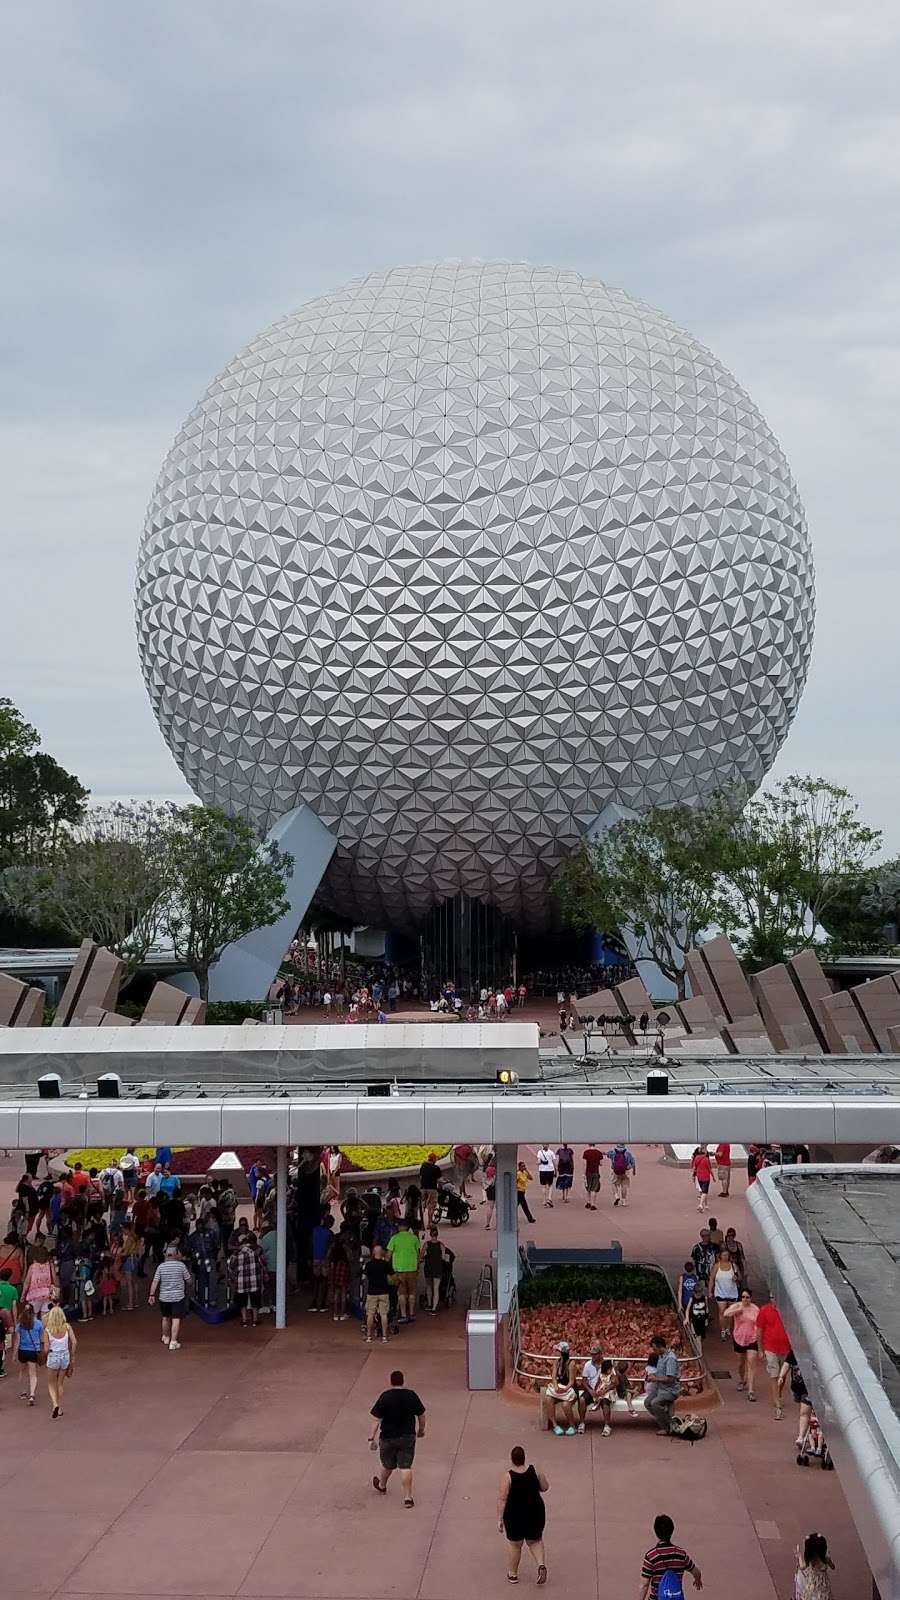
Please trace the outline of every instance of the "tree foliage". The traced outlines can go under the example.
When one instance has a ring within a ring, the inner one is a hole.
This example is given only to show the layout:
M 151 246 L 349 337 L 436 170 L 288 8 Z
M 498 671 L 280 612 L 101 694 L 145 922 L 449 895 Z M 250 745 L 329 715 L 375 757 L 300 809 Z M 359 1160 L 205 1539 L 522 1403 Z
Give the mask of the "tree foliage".
M 0 699 L 0 868 L 32 864 L 45 859 L 55 851 L 65 825 L 78 823 L 83 817 L 89 793 L 77 779 L 39 748 L 40 740 L 36 730 L 27 723 L 9 699 Z
M 228 945 L 257 928 L 271 925 L 290 908 L 284 892 L 293 868 L 293 858 L 272 844 L 260 845 L 252 827 L 218 809 L 192 806 L 177 813 L 170 843 L 170 890 L 166 907 L 166 926 L 177 956 L 197 977 L 202 999 L 208 997 L 210 969 Z
M 778 962 L 812 942 L 817 926 L 828 927 L 829 912 L 859 894 L 882 835 L 859 820 L 857 804 L 847 790 L 822 778 L 793 775 L 749 800 L 730 831 L 722 873 L 731 908 L 721 924 L 736 930 L 736 941 L 750 965 L 763 966 Z
M 165 923 L 165 901 L 170 885 L 169 847 L 174 809 L 150 802 L 98 806 L 64 833 L 46 863 L 9 868 L 2 876 L 0 891 L 9 909 L 40 925 L 56 927 L 77 943 L 88 937 L 109 949 L 126 963 L 126 977 L 132 975 L 159 938 Z
M 699 934 L 712 923 L 722 924 L 728 913 L 728 900 L 722 885 L 722 868 L 734 819 L 728 802 L 717 798 L 701 809 L 684 805 L 655 808 L 638 817 L 619 822 L 567 859 L 556 882 L 563 913 L 574 927 L 593 927 L 611 931 L 631 926 L 644 953 L 676 987 L 680 997 L 685 996 L 684 954 L 695 945 Z

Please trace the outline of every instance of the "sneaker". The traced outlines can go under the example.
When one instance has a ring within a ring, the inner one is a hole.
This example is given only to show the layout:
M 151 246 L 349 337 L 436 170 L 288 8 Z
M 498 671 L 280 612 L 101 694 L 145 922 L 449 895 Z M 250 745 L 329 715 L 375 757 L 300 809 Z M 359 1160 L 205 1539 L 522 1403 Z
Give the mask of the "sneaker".
M 567 1436 L 575 1436 L 578 1430 L 573 1426 L 569 1426 L 565 1431 Z
M 608 1425 L 604 1425 L 601 1436 L 603 1437 L 607 1437 L 611 1436 L 611 1427 Z
M 756 1402 L 757 1398 L 756 1394 L 753 1392 L 747 1392 L 747 1398 L 749 1402 Z
M 585 1422 L 579 1422 L 577 1429 L 577 1433 L 580 1435 L 585 1433 Z
M 554 1434 L 557 1436 L 562 1436 L 564 1432 L 563 1428 L 560 1425 L 556 1424 L 553 1429 Z
M 181 1346 L 180 1342 L 173 1340 L 169 1341 L 169 1347 L 170 1351 L 174 1351 L 179 1350 Z
M 614 1207 L 618 1207 L 620 1203 L 620 1202 L 619 1198 L 615 1198 L 613 1202 L 614 1206 Z
M 165 1335 L 161 1335 L 161 1340 L 162 1344 L 167 1346 L 171 1343 L 169 1337 Z
M 779 1420 L 779 1421 L 783 1419 L 783 1407 L 779 1405 L 775 1407 L 775 1413 L 774 1411 L 775 1420 Z

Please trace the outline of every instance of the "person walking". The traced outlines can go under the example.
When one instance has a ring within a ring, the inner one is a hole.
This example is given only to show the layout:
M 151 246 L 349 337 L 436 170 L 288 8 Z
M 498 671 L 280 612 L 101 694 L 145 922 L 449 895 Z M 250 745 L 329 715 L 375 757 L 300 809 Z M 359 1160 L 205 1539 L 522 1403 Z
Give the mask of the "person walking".
M 783 1420 L 783 1393 L 788 1373 L 787 1358 L 792 1346 L 776 1303 L 774 1290 L 769 1289 L 766 1302 L 759 1311 L 757 1321 L 757 1337 L 758 1349 L 764 1360 L 767 1374 L 770 1380 L 775 1420 Z
M 708 1211 L 708 1203 L 709 1191 L 712 1178 L 712 1166 L 708 1152 L 704 1146 L 693 1157 L 692 1166 L 694 1179 L 699 1195 L 698 1211 L 703 1212 Z
M 748 1288 L 743 1287 L 739 1300 L 730 1306 L 721 1308 L 723 1320 L 730 1322 L 734 1349 L 738 1355 L 739 1377 L 736 1389 L 741 1392 L 746 1391 L 748 1401 L 755 1402 L 757 1397 L 753 1386 L 758 1352 L 757 1347 L 757 1325 L 760 1308 L 756 1305 Z
M 564 1141 L 556 1151 L 556 1190 L 561 1194 L 563 1203 L 568 1205 L 574 1177 L 574 1153 L 570 1145 Z
M 496 1157 L 492 1150 L 486 1156 L 483 1165 L 483 1182 L 484 1200 L 487 1207 L 485 1229 L 489 1230 L 495 1213 L 496 1203 Z
M 62 1415 L 62 1402 L 66 1379 L 73 1377 L 75 1351 L 78 1344 L 74 1330 L 68 1323 L 63 1308 L 55 1304 L 49 1311 L 43 1325 L 41 1336 L 41 1350 L 46 1362 L 48 1381 L 48 1390 L 51 1403 L 51 1417 L 55 1419 Z
M 37 1385 L 37 1372 L 42 1346 L 43 1323 L 36 1315 L 32 1304 L 24 1304 L 21 1310 L 14 1337 L 13 1352 L 21 1371 L 21 1380 L 26 1386 L 21 1392 L 21 1398 L 27 1399 L 29 1406 L 33 1407 Z
M 606 1154 L 610 1165 L 613 1183 L 614 1206 L 627 1206 L 630 1181 L 636 1174 L 636 1164 L 632 1153 L 624 1143 L 618 1143 Z
M 40 1318 L 48 1310 L 53 1299 L 58 1280 L 51 1258 L 43 1243 L 37 1243 L 30 1249 L 30 1263 L 26 1272 L 21 1295 L 22 1302 L 30 1303 L 34 1308 L 36 1313 Z
M 178 1337 L 181 1322 L 187 1311 L 189 1294 L 192 1282 L 189 1270 L 180 1256 L 178 1246 L 173 1243 L 166 1247 L 164 1259 L 157 1267 L 151 1283 L 147 1304 L 153 1307 L 158 1293 L 162 1321 L 161 1342 L 173 1352 L 181 1348 Z
M 719 1198 L 728 1197 L 730 1191 L 731 1169 L 731 1145 L 727 1142 L 720 1142 L 716 1147 L 715 1153 L 716 1175 L 719 1185 Z
M 672 1518 L 665 1513 L 655 1517 L 653 1528 L 657 1541 L 644 1555 L 641 1572 L 642 1585 L 637 1600 L 662 1600 L 677 1596 L 681 1591 L 681 1578 L 684 1573 L 690 1574 L 696 1590 L 702 1589 L 702 1577 L 700 1569 L 684 1549 L 673 1544 L 674 1523 Z M 678 1578 L 678 1588 L 664 1585 L 666 1576 L 669 1572 Z
M 535 1220 L 528 1205 L 527 1196 L 527 1186 L 532 1176 L 524 1160 L 519 1160 L 517 1164 L 516 1178 L 517 1200 L 517 1205 L 523 1212 L 527 1220 L 533 1224 Z
M 398 1293 L 400 1320 L 409 1324 L 415 1320 L 419 1261 L 419 1242 L 417 1234 L 413 1232 L 407 1219 L 401 1218 L 397 1230 L 388 1241 L 386 1247 L 393 1273 L 398 1281 Z
M 685 1310 L 685 1320 L 693 1332 L 702 1352 L 704 1340 L 709 1330 L 710 1314 L 710 1306 L 705 1281 L 698 1278 Z
M 369 1431 L 368 1440 L 371 1449 L 375 1449 L 377 1432 L 381 1469 L 371 1480 L 377 1493 L 386 1494 L 388 1481 L 395 1470 L 399 1470 L 404 1497 L 404 1507 L 414 1507 L 412 1471 L 417 1440 L 425 1436 L 425 1406 L 415 1390 L 406 1388 L 403 1371 L 395 1370 L 390 1374 L 390 1388 L 380 1394 L 369 1414 L 376 1420 Z
M 552 1195 L 557 1166 L 555 1153 L 544 1143 L 537 1149 L 537 1159 L 539 1183 L 543 1197 L 542 1202 L 544 1208 L 553 1208 Z
M 596 1198 L 600 1191 L 601 1185 L 601 1170 L 604 1157 L 602 1152 L 593 1142 L 586 1147 L 583 1153 L 584 1175 L 584 1185 L 586 1196 L 585 1209 L 597 1209 Z
M 646 1391 L 643 1405 L 657 1423 L 658 1436 L 668 1435 L 670 1431 L 672 1410 L 680 1391 L 680 1380 L 678 1360 L 665 1336 L 656 1333 L 651 1339 L 651 1359 L 655 1359 L 655 1364 L 652 1368 L 648 1365 L 645 1381 Z
M 432 1151 L 428 1155 L 426 1160 L 420 1165 L 419 1183 L 424 1211 L 424 1221 L 429 1227 L 432 1223 L 438 1200 L 438 1189 L 441 1178 L 441 1171 L 437 1159 L 436 1153 Z
M 526 1451 L 520 1446 L 514 1446 L 510 1454 L 510 1465 L 501 1478 L 498 1493 L 498 1530 L 505 1535 L 507 1542 L 507 1581 L 516 1584 L 524 1544 L 536 1565 L 538 1586 L 544 1585 L 548 1581 L 543 1539 L 546 1522 L 546 1512 L 543 1496 L 549 1489 L 549 1483 L 544 1474 L 526 1462 Z
M 797 1567 L 794 1582 L 794 1600 L 831 1600 L 832 1592 L 830 1573 L 834 1570 L 834 1564 L 828 1554 L 827 1541 L 823 1535 L 813 1532 L 806 1536 L 802 1550 L 797 1546 L 796 1553 Z
M 719 1313 L 720 1334 L 723 1341 L 728 1339 L 729 1329 L 724 1317 L 725 1311 L 739 1300 L 739 1287 L 736 1269 L 729 1252 L 723 1247 L 719 1252 L 710 1274 L 709 1283 L 709 1292 Z
M 430 1315 L 436 1315 L 439 1308 L 441 1286 L 446 1262 L 456 1259 L 440 1239 L 438 1227 L 433 1224 L 429 1230 L 428 1240 L 424 1242 L 421 1251 L 421 1257 L 426 1287 L 426 1307 Z

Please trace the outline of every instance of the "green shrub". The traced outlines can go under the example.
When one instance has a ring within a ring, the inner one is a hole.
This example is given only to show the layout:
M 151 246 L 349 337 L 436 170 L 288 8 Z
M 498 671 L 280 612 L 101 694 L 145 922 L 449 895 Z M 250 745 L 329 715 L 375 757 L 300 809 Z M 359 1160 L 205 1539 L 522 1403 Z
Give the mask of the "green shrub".
M 648 1305 L 671 1306 L 671 1292 L 664 1274 L 640 1266 L 623 1264 L 592 1266 L 560 1265 L 537 1271 L 533 1276 L 525 1278 L 519 1284 L 519 1305 L 523 1308 L 532 1308 L 548 1303 L 579 1303 L 593 1299 L 637 1299 Z
M 267 1001 L 246 1000 L 248 1001 L 232 1001 L 210 1002 L 207 1009 L 206 1020 L 207 1025 L 239 1025 L 248 1017 L 261 1021 L 265 1012 L 270 1007 Z

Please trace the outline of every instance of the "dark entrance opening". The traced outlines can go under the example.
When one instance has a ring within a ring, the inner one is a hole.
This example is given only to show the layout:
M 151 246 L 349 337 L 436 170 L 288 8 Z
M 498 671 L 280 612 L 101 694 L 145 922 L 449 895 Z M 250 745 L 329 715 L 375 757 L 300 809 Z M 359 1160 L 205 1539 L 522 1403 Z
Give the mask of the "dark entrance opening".
M 453 982 L 459 995 L 466 1001 L 476 998 L 482 986 L 492 988 L 515 979 L 516 935 L 513 923 L 493 906 L 464 895 L 458 895 L 433 909 L 421 930 L 421 953 L 423 980 L 426 994 L 431 998 L 437 997 L 446 982 Z

